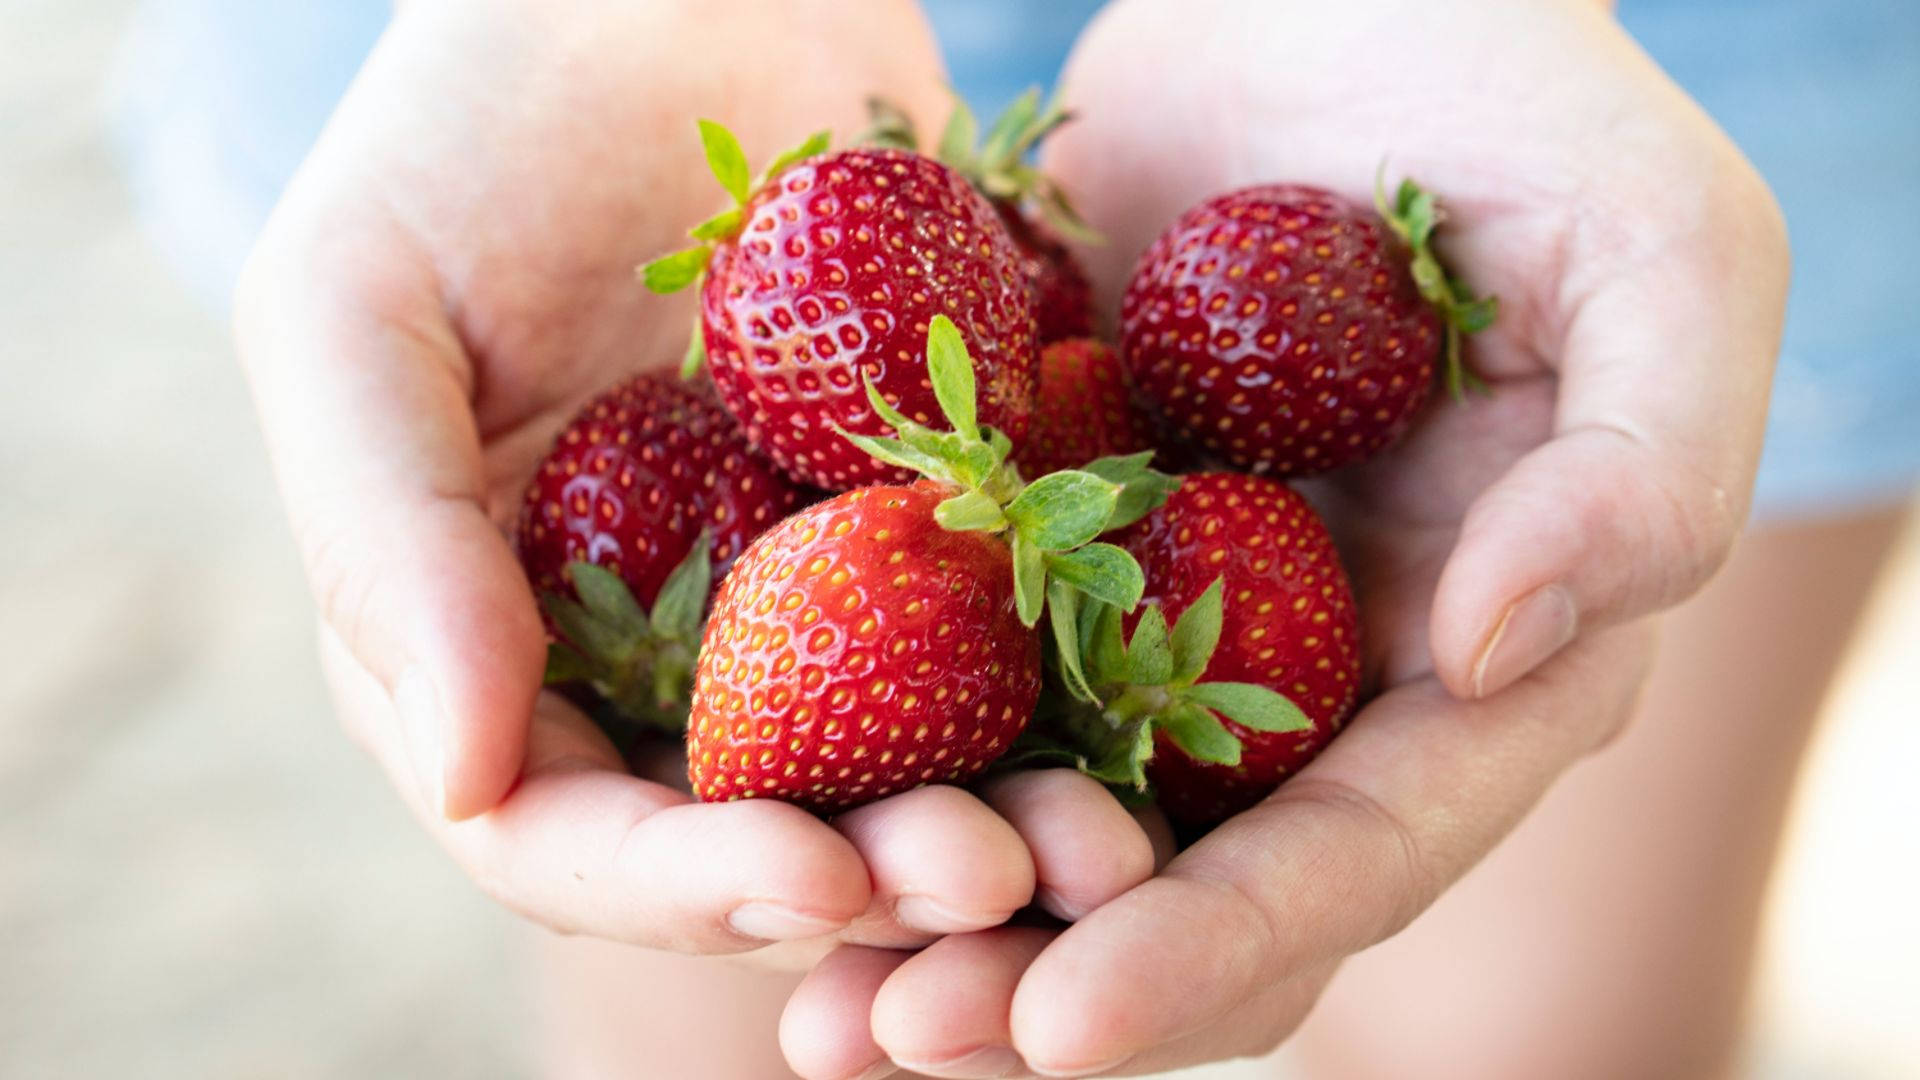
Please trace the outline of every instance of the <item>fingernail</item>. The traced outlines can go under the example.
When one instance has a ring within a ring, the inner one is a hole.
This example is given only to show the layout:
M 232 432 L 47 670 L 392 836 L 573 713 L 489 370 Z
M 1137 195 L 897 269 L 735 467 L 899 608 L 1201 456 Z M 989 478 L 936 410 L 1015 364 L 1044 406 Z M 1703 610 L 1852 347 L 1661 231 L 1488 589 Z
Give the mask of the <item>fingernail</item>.
M 1539 589 L 1513 604 L 1496 627 L 1473 670 L 1472 680 L 1475 697 L 1483 697 L 1499 691 L 1527 674 L 1570 642 L 1577 631 L 1577 613 L 1569 592 L 1557 583 Z
M 934 1076 L 954 1080 L 978 1080 L 1008 1076 L 1025 1068 L 1025 1064 L 1019 1055 L 1009 1047 L 991 1046 L 980 1048 L 959 1057 L 939 1062 L 924 1063 L 900 1062 L 903 1067 Z
M 395 684 L 392 699 L 400 720 L 405 747 L 423 796 L 433 813 L 445 817 L 445 718 L 436 689 L 423 669 L 416 667 L 407 670 Z
M 889 1060 L 883 1059 L 859 1073 L 847 1079 L 850 1080 L 876 1080 L 893 1075 L 899 1071 L 899 1066 Z
M 1130 1054 L 1091 1066 L 1067 1067 L 1048 1067 L 1040 1065 L 1030 1065 L 1031 1070 L 1042 1076 L 1053 1078 L 1072 1078 L 1092 1076 L 1118 1069 L 1127 1063 L 1134 1056 Z
M 1002 924 L 1013 913 L 987 914 L 962 912 L 930 897 L 908 894 L 897 899 L 895 903 L 895 916 L 900 923 L 917 930 L 945 934 L 970 932 Z
M 790 941 L 818 937 L 843 928 L 844 922 L 804 915 L 773 903 L 752 902 L 735 909 L 727 918 L 728 926 L 741 935 L 768 941 Z
M 1057 890 L 1042 885 L 1036 890 L 1035 901 L 1042 909 L 1067 922 L 1074 922 L 1084 917 L 1090 910 L 1085 906 L 1069 900 Z

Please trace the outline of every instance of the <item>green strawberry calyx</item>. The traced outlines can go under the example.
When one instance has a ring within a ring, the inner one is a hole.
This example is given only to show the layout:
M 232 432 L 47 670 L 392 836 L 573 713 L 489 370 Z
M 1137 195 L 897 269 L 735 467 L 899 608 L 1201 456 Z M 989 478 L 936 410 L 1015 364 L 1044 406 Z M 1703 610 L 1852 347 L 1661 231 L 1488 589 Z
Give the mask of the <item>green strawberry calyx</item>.
M 1046 137 L 1075 117 L 1056 100 L 1044 104 L 1039 87 L 1029 88 L 997 118 L 982 140 L 974 113 L 957 94 L 933 156 L 962 175 L 987 197 L 1006 206 L 1030 206 L 1035 215 L 1059 233 L 1082 243 L 1101 244 L 1105 239 L 1079 216 L 1063 188 L 1025 161 L 1033 149 Z M 870 125 L 859 142 L 918 152 L 917 130 L 904 110 L 884 98 L 868 98 Z
M 710 535 L 703 531 L 663 584 L 650 613 L 641 607 L 620 575 L 588 561 L 572 562 L 566 571 L 579 600 L 557 593 L 543 593 L 541 602 L 561 637 L 549 645 L 545 679 L 547 685 L 587 683 L 624 718 L 677 732 L 685 729 L 695 663 L 701 640 L 711 582 Z
M 1115 545 L 1095 541 L 1100 534 L 1138 520 L 1167 500 L 1179 481 L 1150 468 L 1151 452 L 1099 459 L 1079 469 L 1058 471 L 1026 482 L 1009 459 L 1012 444 L 1004 434 L 978 422 L 974 368 L 958 327 L 942 314 L 930 320 L 926 354 L 928 378 L 951 430 L 939 431 L 909 419 L 867 379 L 866 395 L 877 416 L 894 429 L 893 437 L 853 434 L 835 425 L 840 434 L 878 460 L 911 470 L 958 490 L 935 509 L 936 522 L 949 531 L 982 531 L 1003 536 L 1011 547 L 1017 612 L 1025 625 L 1035 626 L 1044 612 L 1050 614 L 1055 643 L 1078 640 L 1081 604 L 1094 601 L 1131 611 L 1144 592 L 1144 575 L 1132 556 Z
M 676 293 L 700 279 L 707 269 L 715 245 L 735 238 L 745 225 L 745 206 L 753 194 L 798 161 L 824 153 L 830 147 L 831 135 L 827 130 L 817 131 L 800 144 L 777 155 L 755 180 L 740 142 L 724 125 L 701 118 L 697 123 L 708 166 L 732 205 L 693 227 L 688 234 L 697 243 L 643 263 L 637 273 L 648 290 L 658 294 Z M 705 363 L 703 335 L 697 321 L 680 370 L 684 378 L 693 378 Z
M 1074 700 L 1061 705 L 1049 721 L 1053 736 L 1040 735 L 1023 746 L 1020 761 L 1050 760 L 1074 766 L 1124 795 L 1141 796 L 1149 790 L 1145 767 L 1154 755 L 1157 732 L 1195 760 L 1232 767 L 1241 763 L 1242 740 L 1224 725 L 1222 716 L 1251 731 L 1275 733 L 1309 730 L 1313 723 L 1293 701 L 1268 687 L 1252 683 L 1202 680 L 1219 642 L 1224 617 L 1224 583 L 1218 578 L 1170 626 L 1158 604 L 1143 610 L 1130 637 L 1123 633 L 1123 610 L 1103 604 L 1083 612 L 1072 649 L 1062 648 L 1061 674 Z
M 1410 270 L 1419 293 L 1439 312 L 1446 326 L 1445 377 L 1448 392 L 1459 401 L 1467 390 L 1485 391 L 1485 383 L 1465 367 L 1462 351 L 1462 336 L 1486 330 L 1497 321 L 1499 310 L 1498 297 L 1476 298 L 1463 282 L 1448 273 L 1431 248 L 1432 235 L 1445 216 L 1434 196 L 1409 178 L 1403 179 L 1389 200 L 1385 180 L 1385 165 L 1383 161 L 1375 179 L 1375 206 L 1382 220 L 1412 251 Z

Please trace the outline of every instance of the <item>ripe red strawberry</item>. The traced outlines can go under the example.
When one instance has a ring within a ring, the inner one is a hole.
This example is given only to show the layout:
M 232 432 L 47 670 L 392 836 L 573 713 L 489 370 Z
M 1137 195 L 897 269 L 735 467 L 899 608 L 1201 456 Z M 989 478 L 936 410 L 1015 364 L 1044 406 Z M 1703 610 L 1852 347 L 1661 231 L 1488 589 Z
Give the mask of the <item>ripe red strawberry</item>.
M 929 782 L 964 782 L 984 770 L 1024 730 L 1041 686 L 1039 637 L 1016 613 L 1011 559 L 1005 542 L 983 531 L 946 532 L 934 520 L 935 507 L 955 492 L 946 486 L 924 480 L 911 486 L 881 486 L 844 493 L 786 520 L 751 548 L 719 591 L 701 657 L 688 747 L 694 791 L 705 801 L 769 794 L 828 813 Z
M 1493 300 L 1475 301 L 1445 275 L 1428 244 L 1439 215 L 1431 196 L 1406 181 L 1391 207 L 1381 197 L 1378 216 L 1325 190 L 1297 185 L 1262 185 L 1211 198 L 1184 213 L 1142 254 L 1122 300 L 1122 351 L 1136 383 L 1170 428 L 1237 468 L 1264 473 L 1308 475 L 1365 460 L 1400 438 L 1429 393 L 1436 363 L 1446 360 L 1449 384 L 1458 392 L 1467 378 L 1460 365 L 1458 335 L 1489 326 L 1497 313 Z
M 1127 377 L 1113 348 L 1097 340 L 1082 338 L 1051 343 L 1042 349 L 1036 407 L 1026 435 L 1013 456 L 1024 473 L 1035 476 L 1063 469 L 1075 468 L 1101 457 L 1132 454 L 1153 449 L 1152 432 L 1132 402 Z
M 701 335 L 721 400 L 744 426 L 751 441 L 789 474 L 807 483 L 837 490 L 910 476 L 868 456 L 837 435 L 833 425 L 858 434 L 883 435 L 889 428 L 866 401 L 863 376 L 904 415 L 924 424 L 939 411 L 920 352 L 932 318 L 944 314 L 964 328 L 983 381 L 982 419 L 1016 438 L 1025 433 L 1036 367 L 1032 302 L 1021 277 L 1013 244 L 993 207 L 952 169 L 916 154 L 876 147 L 823 153 L 824 139 L 778 159 L 756 191 L 749 189 L 745 159 L 730 133 L 702 121 L 710 162 L 737 205 L 693 230 L 702 244 L 656 261 L 643 270 L 649 287 L 666 292 L 686 285 L 703 269 Z
M 970 367 L 955 324 L 937 316 L 929 330 L 926 367 L 952 432 L 936 432 L 896 412 L 874 391 L 872 408 L 900 434 L 897 440 L 851 435 L 849 440 L 884 460 L 921 469 L 930 478 L 908 486 L 877 486 L 843 494 L 790 518 L 752 544 L 718 592 L 700 656 L 688 736 L 689 779 L 703 800 L 773 797 L 831 813 L 923 783 L 968 780 L 1005 751 L 1025 726 L 1040 692 L 1040 647 L 1036 624 L 1045 606 L 1053 611 L 1056 640 L 1070 640 L 1081 595 L 1129 609 L 1139 600 L 1140 570 L 1119 547 L 1089 542 L 1102 530 L 1135 520 L 1166 494 L 1165 480 L 1130 458 L 1096 464 L 1120 479 L 1085 471 L 1059 472 L 1025 485 L 1006 463 L 1006 436 L 978 426 Z
M 1145 603 L 1123 645 L 1121 617 L 1102 612 L 1082 658 L 1087 682 L 1102 702 L 1098 717 L 1082 715 L 1076 727 L 1094 748 L 1101 778 L 1137 786 L 1150 781 L 1163 808 L 1176 820 L 1197 825 L 1220 820 L 1252 805 L 1314 757 L 1350 717 L 1357 700 L 1360 660 L 1357 614 L 1349 582 L 1322 522 L 1306 501 L 1279 480 L 1213 472 L 1188 476 L 1163 506 L 1114 538 L 1139 561 L 1146 576 Z
M 752 539 L 796 509 L 808 497 L 750 448 L 738 427 L 707 390 L 670 378 L 644 374 L 629 379 L 589 401 L 562 432 L 526 490 L 516 533 L 522 566 L 544 603 L 557 638 L 550 672 L 553 681 L 590 681 L 615 706 L 632 718 L 669 718 L 685 700 L 710 580 L 717 580 Z
M 1020 96 L 995 122 L 983 142 L 976 146 L 977 123 L 966 103 L 958 98 L 934 156 L 962 174 L 994 202 L 1012 239 L 1033 297 L 1039 343 L 1089 335 L 1093 331 L 1091 286 L 1083 267 L 1062 238 L 1062 234 L 1090 243 L 1100 243 L 1100 236 L 1078 218 L 1064 192 L 1025 161 L 1046 136 L 1073 117 L 1056 103 L 1043 108 L 1037 87 Z M 869 99 L 872 124 L 861 141 L 908 150 L 920 148 L 914 126 L 904 111 L 882 98 Z

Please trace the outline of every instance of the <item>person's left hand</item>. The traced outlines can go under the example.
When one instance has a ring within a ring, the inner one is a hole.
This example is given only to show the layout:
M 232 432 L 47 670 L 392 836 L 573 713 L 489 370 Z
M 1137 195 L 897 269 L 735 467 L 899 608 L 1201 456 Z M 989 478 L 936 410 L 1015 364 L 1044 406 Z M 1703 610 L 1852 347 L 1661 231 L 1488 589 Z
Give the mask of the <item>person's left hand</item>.
M 1501 295 L 1502 320 L 1474 341 L 1470 361 L 1493 388 L 1488 397 L 1435 402 L 1407 441 L 1376 462 L 1306 486 L 1327 515 L 1357 585 L 1369 683 L 1382 689 L 1324 754 L 1260 805 L 1225 823 L 1148 880 L 1064 930 L 1013 926 L 945 938 L 916 954 L 850 947 L 829 956 L 794 993 L 781 1031 L 790 1063 L 811 1080 L 839 1080 L 891 1062 L 936 1076 L 1140 1074 L 1269 1050 L 1290 1035 L 1342 959 L 1397 932 L 1497 843 L 1567 767 L 1617 734 L 1630 712 L 1652 648 L 1650 616 L 1686 597 L 1718 568 L 1746 511 L 1784 296 L 1785 246 L 1778 213 L 1752 168 L 1591 0 L 1356 0 L 1343 6 L 1276 0 L 1136 0 L 1111 6 L 1077 49 L 1065 92 L 1085 117 L 1060 135 L 1051 165 L 1112 242 L 1092 267 L 1111 298 L 1136 252 L 1180 210 L 1207 195 L 1264 180 L 1313 181 L 1363 199 L 1381 155 L 1437 193 L 1455 214 L 1441 233 L 1442 254 L 1478 291 Z

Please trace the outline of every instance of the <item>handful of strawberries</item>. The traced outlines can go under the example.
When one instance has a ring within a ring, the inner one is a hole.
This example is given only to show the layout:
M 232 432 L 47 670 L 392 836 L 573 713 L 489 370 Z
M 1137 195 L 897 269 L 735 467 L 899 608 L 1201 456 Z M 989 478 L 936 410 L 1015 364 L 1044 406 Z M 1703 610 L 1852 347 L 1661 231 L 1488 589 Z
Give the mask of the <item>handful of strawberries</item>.
M 979 140 L 970 114 L 958 108 L 935 157 L 921 156 L 900 114 L 879 104 L 867 145 L 832 152 L 821 133 L 753 175 L 735 138 L 718 124 L 700 122 L 708 161 L 732 205 L 691 230 L 695 245 L 645 265 L 641 276 L 657 292 L 700 284 L 700 316 L 682 379 L 639 374 L 589 403 L 562 434 L 527 491 L 516 540 L 552 632 L 547 681 L 576 688 L 614 731 L 684 732 L 693 791 L 705 801 L 767 796 L 833 813 L 925 783 L 965 783 L 993 766 L 1065 761 L 1190 825 L 1212 823 L 1253 804 L 1315 756 L 1362 699 L 1358 613 L 1341 559 L 1315 509 L 1283 481 L 1365 461 L 1404 435 L 1437 378 L 1465 387 L 1458 338 L 1492 323 L 1494 303 L 1470 298 L 1432 256 L 1435 201 L 1409 181 L 1372 211 L 1315 188 L 1267 184 L 1212 198 L 1181 215 L 1141 257 L 1121 302 L 1119 350 L 1096 339 L 1088 280 L 1061 237 L 1089 238 L 1062 193 L 1024 163 L 1035 142 L 1067 118 L 1028 94 Z

